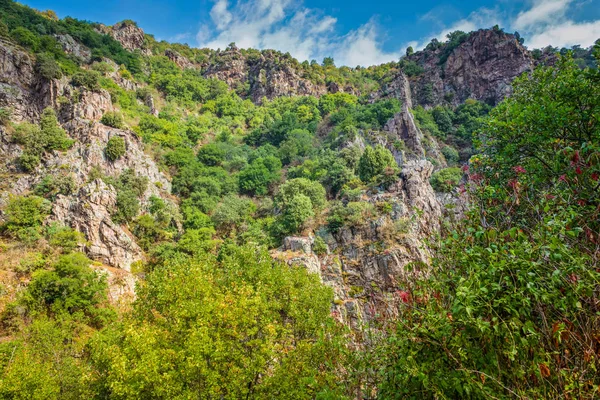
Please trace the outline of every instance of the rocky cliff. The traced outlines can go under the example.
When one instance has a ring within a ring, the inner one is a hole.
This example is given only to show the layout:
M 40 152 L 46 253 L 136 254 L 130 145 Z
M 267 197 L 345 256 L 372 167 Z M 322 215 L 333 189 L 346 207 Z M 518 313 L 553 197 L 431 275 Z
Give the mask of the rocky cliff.
M 326 93 L 346 92 L 358 95 L 370 95 L 373 99 L 391 97 L 406 99 L 406 92 L 411 91 L 413 103 L 428 106 L 443 104 L 458 105 L 470 98 L 492 104 L 496 104 L 510 93 L 512 80 L 523 73 L 532 70 L 536 63 L 530 52 L 518 40 L 515 36 L 498 29 L 482 29 L 465 35 L 465 39 L 460 44 L 438 43 L 406 57 L 405 61 L 417 64 L 423 71 L 409 78 L 409 82 L 406 86 L 406 77 L 401 68 L 374 92 L 366 93 L 351 84 L 341 85 L 334 81 L 316 80 L 307 75 L 299 63 L 289 55 L 270 50 L 264 51 L 243 52 L 233 45 L 224 50 L 213 52 L 205 62 L 195 63 L 172 49 L 167 49 L 164 54 L 181 68 L 198 68 L 205 77 L 212 77 L 226 82 L 230 88 L 258 103 L 264 98 L 271 99 L 282 96 L 307 95 L 319 96 Z M 152 53 L 144 40 L 144 32 L 132 23 L 123 22 L 110 27 L 101 27 L 102 31 L 111 35 L 129 50 L 137 50 L 146 55 Z
M 12 141 L 12 132 L 6 127 L 0 127 L 0 170 L 4 178 L 0 195 L 0 202 L 4 203 L 10 194 L 19 195 L 30 191 L 47 176 L 70 176 L 75 186 L 70 196 L 58 195 L 49 221 L 56 221 L 76 229 L 85 234 L 87 241 L 84 249 L 90 257 L 108 265 L 128 270 L 133 262 L 142 259 L 143 255 L 131 234 L 110 219 L 116 203 L 116 190 L 99 180 L 88 182 L 93 170 L 105 176 L 115 177 L 129 168 L 137 174 L 148 178 L 149 184 L 143 196 L 146 202 L 151 196 L 165 197 L 170 191 L 171 183 L 149 156 L 144 153 L 143 144 L 132 131 L 108 127 L 99 122 L 104 113 L 114 110 L 110 95 L 104 90 L 91 91 L 72 87 L 66 79 L 58 80 L 46 80 L 34 73 L 34 60 L 27 53 L 11 44 L 2 42 L 0 46 L 0 82 L 0 107 L 11 109 L 13 121 L 38 122 L 42 110 L 47 107 L 54 108 L 63 127 L 75 144 L 65 152 L 53 151 L 44 155 L 39 166 L 30 173 L 23 173 L 16 160 L 22 153 L 21 146 Z M 105 149 L 109 139 L 116 136 L 124 140 L 126 151 L 122 157 L 114 161 L 107 160 Z
M 233 45 L 222 51 L 206 51 L 207 57 L 188 58 L 189 52 L 155 46 L 135 23 L 123 22 L 110 27 L 94 24 L 94 29 L 115 39 L 149 68 L 151 55 L 164 57 L 181 69 L 194 68 L 203 76 L 223 81 L 233 90 L 256 103 L 284 96 L 321 96 L 327 93 L 348 92 L 372 102 L 388 98 L 400 99 L 402 109 L 378 129 L 361 129 L 353 139 L 358 147 L 381 144 L 390 150 L 401 171 L 398 181 L 385 191 L 371 187 L 362 192 L 360 202 L 386 210 L 330 234 L 318 227 L 304 237 L 287 237 L 273 255 L 291 264 L 302 264 L 335 290 L 335 311 L 341 319 L 353 323 L 382 311 L 393 312 L 390 304 L 405 301 L 410 294 L 410 280 L 420 274 L 426 274 L 430 253 L 425 243 L 437 234 L 446 202 L 454 202 L 455 198 L 443 198 L 434 192 L 429 182 L 433 169 L 447 166 L 436 140 L 420 130 L 411 111 L 417 105 L 457 105 L 470 98 L 495 104 L 510 93 L 510 83 L 517 76 L 533 68 L 533 59 L 514 37 L 497 30 L 481 30 L 465 36 L 463 41 L 450 49 L 448 44 L 430 47 L 405 58 L 404 63 L 392 63 L 384 68 L 386 75 L 376 85 L 359 87 L 346 81 L 337 81 L 326 74 L 314 76 L 309 71 L 327 71 L 300 64 L 289 55 L 273 51 L 240 50 Z M 149 185 L 141 196 L 143 213 L 147 209 L 152 195 L 170 202 L 171 180 L 145 152 L 144 144 L 132 130 L 109 127 L 100 122 L 103 115 L 116 110 L 116 98 L 120 95 L 148 106 L 145 112 L 156 117 L 167 99 L 153 98 L 151 91 L 141 91 L 152 78 L 135 80 L 131 75 L 121 73 L 116 63 L 108 59 L 99 59 L 109 66 L 103 78 L 112 81 L 106 85 L 112 92 L 97 87 L 92 90 L 73 85 L 69 78 L 45 79 L 37 72 L 36 55 L 3 38 L 0 42 L 0 107 L 12 110 L 12 122 L 38 122 L 44 109 L 50 107 L 55 110 L 61 126 L 74 143 L 70 150 L 45 152 L 39 167 L 25 174 L 16 161 L 24 150 L 13 141 L 10 125 L 0 127 L 0 171 L 4 177 L 0 202 L 4 202 L 9 196 L 29 193 L 47 176 L 70 176 L 74 184 L 72 192 L 56 195 L 48 222 L 59 222 L 82 232 L 87 240 L 83 248 L 89 257 L 102 263 L 113 276 L 120 276 L 120 271 L 130 271 L 133 263 L 144 258 L 144 253 L 127 227 L 112 220 L 118 198 L 117 188 L 98 176 L 115 178 L 127 170 L 147 178 Z M 83 72 L 92 69 L 92 51 L 68 34 L 54 36 L 65 53 L 81 62 Z M 121 157 L 111 162 L 105 154 L 107 143 L 114 137 L 122 139 L 126 150 Z M 318 254 L 312 249 L 316 235 L 325 241 L 327 249 Z M 402 67 L 407 61 L 416 65 L 420 72 L 411 74 Z M 359 70 L 345 69 L 339 75 L 363 74 Z M 197 143 L 192 143 L 189 150 L 195 153 Z M 181 116 L 198 111 L 185 109 Z
M 471 98 L 491 104 L 496 104 L 510 93 L 512 80 L 523 73 L 532 70 L 534 66 L 534 61 L 529 51 L 521 45 L 515 36 L 499 30 L 479 30 L 468 35 L 465 41 L 452 50 L 448 50 L 448 43 L 435 49 L 426 49 L 407 57 L 407 61 L 412 61 L 423 68 L 424 72 L 411 78 L 411 91 L 418 104 L 431 105 L 446 103 L 453 105 L 459 105 L 467 99 Z

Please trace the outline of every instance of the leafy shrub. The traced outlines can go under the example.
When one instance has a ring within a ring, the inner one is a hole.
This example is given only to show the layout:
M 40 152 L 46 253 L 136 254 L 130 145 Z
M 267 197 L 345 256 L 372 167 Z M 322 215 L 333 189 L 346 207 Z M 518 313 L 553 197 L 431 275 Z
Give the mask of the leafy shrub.
M 219 257 L 204 254 L 192 260 L 173 260 L 168 268 L 155 268 L 140 288 L 130 318 L 124 318 L 124 325 L 114 324 L 100 334 L 89 346 L 90 358 L 98 375 L 98 391 L 103 393 L 115 387 L 128 387 L 134 377 L 144 376 L 135 389 L 135 393 L 146 393 L 148 397 L 160 397 L 162 393 L 169 393 L 169 397 L 187 398 L 199 393 L 214 393 L 223 398 L 268 398 L 275 392 L 277 397 L 294 399 L 317 398 L 321 392 L 332 398 L 343 398 L 343 385 L 332 372 L 338 368 L 328 366 L 331 361 L 340 366 L 343 358 L 338 346 L 339 335 L 329 316 L 333 292 L 303 269 L 273 262 L 265 251 L 233 245 L 222 246 Z M 199 360 L 191 376 L 189 359 Z M 222 304 L 227 304 L 227 312 L 223 312 Z M 161 379 L 166 373 L 171 379 Z M 313 382 L 308 386 L 301 382 Z
M 146 251 L 150 250 L 153 245 L 156 245 L 165 240 L 170 236 L 163 226 L 159 223 L 151 216 L 147 214 L 144 214 L 135 219 L 133 226 L 133 232 L 137 239 L 138 244 Z
M 335 204 L 329 211 L 327 219 L 327 228 L 330 232 L 335 233 L 345 226 L 350 227 L 356 227 L 364 224 L 375 215 L 375 210 L 372 204 L 365 202 L 350 202 L 345 205 L 341 204 Z
M 96 71 L 102 75 L 105 76 L 110 73 L 114 72 L 113 68 L 109 63 L 105 62 L 94 62 L 91 67 L 95 71 Z
M 36 35 L 28 29 L 24 27 L 17 27 L 10 32 L 11 37 L 18 43 L 21 45 L 35 50 L 39 44 L 39 39 L 37 35 Z
M 35 169 L 40 163 L 40 157 L 34 154 L 28 153 L 26 152 L 20 156 L 17 161 L 18 164 L 20 168 L 27 172 L 31 172 L 35 170 Z
M 255 212 L 256 207 L 252 201 L 232 195 L 231 195 L 224 198 L 222 202 L 217 207 L 212 215 L 212 219 L 216 227 L 228 229 L 240 224 L 247 220 Z
M 369 146 L 365 150 L 359 161 L 358 168 L 358 174 L 361 180 L 366 183 L 375 182 L 386 186 L 395 181 L 396 181 L 399 170 L 398 166 L 393 156 L 389 150 L 378 144 L 375 148 Z
M 144 195 L 148 185 L 148 178 L 144 176 L 138 176 L 131 168 L 123 172 L 116 181 L 109 179 L 109 183 L 113 184 L 117 189 L 117 196 L 116 209 L 112 215 L 113 220 L 118 223 L 123 223 L 130 222 L 138 215 L 140 208 L 140 203 L 139 199 Z
M 74 86 L 81 87 L 87 89 L 91 91 L 100 91 L 100 86 L 99 82 L 100 74 L 95 71 L 82 70 L 75 73 L 72 77 L 71 82 Z
M 117 192 L 116 210 L 112 217 L 113 221 L 120 223 L 130 222 L 136 217 L 139 212 L 140 206 L 140 202 L 135 192 L 131 190 L 121 190 Z
M 46 236 L 47 234 L 48 241 L 51 246 L 61 249 L 63 253 L 69 253 L 75 250 L 80 244 L 84 242 L 84 237 L 82 233 L 70 228 L 56 223 L 48 225 Z
M 280 157 L 284 164 L 288 164 L 300 158 L 308 156 L 313 151 L 313 136 L 307 130 L 297 129 L 289 133 L 279 147 L 279 151 Z
M 213 143 L 202 146 L 198 152 L 197 156 L 199 161 L 206 165 L 211 166 L 215 166 L 219 165 L 224 161 L 225 157 L 225 152 L 218 144 Z
M 215 234 L 214 228 L 210 227 L 203 227 L 205 228 L 193 229 L 188 229 L 180 238 L 177 244 L 177 248 L 182 251 L 191 255 L 196 255 L 209 252 L 215 249 L 217 242 L 211 239 Z
M 110 111 L 105 113 L 102 117 L 100 122 L 105 125 L 108 126 L 119 129 L 123 129 L 125 125 L 121 114 L 117 112 L 110 112 Z
M 303 228 L 308 220 L 314 216 L 313 205 L 310 198 L 303 194 L 300 193 L 295 195 L 287 202 L 281 218 L 282 225 L 286 233 L 297 233 Z
M 275 201 L 280 208 L 285 209 L 290 202 L 298 195 L 303 195 L 307 197 L 311 203 L 311 207 L 315 212 L 320 210 L 326 205 L 326 195 L 325 190 L 320 183 L 303 178 L 296 178 L 284 182 L 279 188 L 279 190 L 275 197 Z
M 5 126 L 10 122 L 11 116 L 12 114 L 10 109 L 5 107 L 0 107 L 0 124 Z
M 27 275 L 40 269 L 45 268 L 48 261 L 44 254 L 39 252 L 29 253 L 19 261 L 19 265 L 16 269 L 16 272 L 19 274 Z
M 18 124 L 12 136 L 13 141 L 24 146 L 23 156 L 19 157 L 18 164 L 27 171 L 31 171 L 35 169 L 39 163 L 41 158 L 45 151 L 60 150 L 67 150 L 73 145 L 74 141 L 67 136 L 65 131 L 60 127 L 55 113 L 52 108 L 46 108 L 42 114 L 39 127 L 35 125 L 27 123 Z
M 59 126 L 55 111 L 51 108 L 47 108 L 43 111 L 40 122 L 41 137 L 37 139 L 44 149 L 49 150 L 67 150 L 73 145 L 74 141 L 67 136 L 65 131 Z
M 27 243 L 33 243 L 41 237 L 41 230 L 43 222 L 50 212 L 51 204 L 46 200 L 37 196 L 20 196 L 18 197 L 11 197 L 4 212 L 5 218 L 3 229 L 11 236 Z
M 53 200 L 58 194 L 67 195 L 72 194 L 76 188 L 76 184 L 72 175 L 47 175 L 34 187 L 34 194 Z
M 104 151 L 105 155 L 110 161 L 114 161 L 122 157 L 126 152 L 126 146 L 125 141 L 122 137 L 118 136 L 112 136 L 108 141 L 106 147 Z
M 442 147 L 441 151 L 444 156 L 446 160 L 450 165 L 454 165 L 458 162 L 460 158 L 458 150 L 451 146 L 446 145 Z
M 281 164 L 278 159 L 274 159 L 274 157 L 270 156 L 266 158 L 257 158 L 249 165 L 240 171 L 238 178 L 240 190 L 243 193 L 258 195 L 264 195 L 268 193 L 269 187 L 270 185 L 279 179 Z
M 400 63 L 400 67 L 403 71 L 408 77 L 412 77 L 421 75 L 424 71 L 424 68 L 419 65 L 414 61 L 402 60 Z
M 47 80 L 56 79 L 60 79 L 62 76 L 62 72 L 60 67 L 52 54 L 45 53 L 37 54 L 36 60 L 36 64 L 35 68 L 37 73 Z
M 441 192 L 449 192 L 453 190 L 459 183 L 462 178 L 463 174 L 460 168 L 454 167 L 450 167 L 452 168 L 447 168 L 434 172 L 430 178 L 430 182 L 434 190 Z
M 95 307 L 106 298 L 106 277 L 89 268 L 91 261 L 81 253 L 71 253 L 60 257 L 51 270 L 39 270 L 34 273 L 31 281 L 19 302 L 25 305 L 32 311 L 43 310 L 55 313 L 65 312 L 72 313 L 79 311 L 92 318 L 101 316 L 101 309 Z
M 319 236 L 315 236 L 314 241 L 312 245 L 312 250 L 318 255 L 323 255 L 327 254 L 328 250 L 328 247 L 323 238 Z

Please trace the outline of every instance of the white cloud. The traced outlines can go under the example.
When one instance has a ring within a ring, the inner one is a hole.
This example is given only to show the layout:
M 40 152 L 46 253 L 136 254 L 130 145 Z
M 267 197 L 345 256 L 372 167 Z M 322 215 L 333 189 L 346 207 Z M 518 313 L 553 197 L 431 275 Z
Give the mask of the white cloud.
M 569 47 L 578 44 L 584 47 L 592 45 L 600 36 L 600 20 L 590 21 L 574 21 L 567 16 L 571 7 L 581 7 L 586 3 L 573 0 L 536 0 L 530 9 L 520 12 L 512 22 L 511 27 L 519 31 L 526 40 L 525 44 L 531 48 L 541 48 L 551 45 L 557 47 Z
M 473 12 L 466 18 L 459 20 L 448 26 L 418 41 L 413 41 L 408 43 L 407 46 L 410 45 L 415 49 L 423 49 L 433 38 L 443 41 L 447 40 L 446 36 L 450 33 L 459 30 L 465 32 L 470 32 L 482 28 L 489 28 L 502 22 L 501 13 L 496 9 L 482 8 Z M 429 12 L 421 20 L 433 18 Z
M 307 8 L 298 0 L 214 0 L 210 13 L 210 23 L 204 24 L 197 33 L 196 38 L 200 47 L 225 48 L 232 42 L 243 48 L 274 49 L 289 53 L 301 61 L 314 59 L 321 61 L 324 57 L 333 56 L 337 65 L 364 66 L 379 64 L 399 59 L 409 45 L 416 50 L 422 49 L 434 38 L 444 42 L 448 33 L 458 30 L 468 32 L 482 28 L 489 28 L 497 24 L 509 31 L 518 30 L 530 48 L 539 48 L 551 45 L 560 47 L 578 44 L 589 47 L 600 35 L 600 21 L 574 21 L 568 17 L 569 12 L 596 0 L 531 0 L 527 8 L 509 15 L 507 9 L 498 5 L 493 8 L 479 8 L 466 17 L 449 24 L 442 23 L 442 18 L 453 10 L 439 6 L 419 18 L 420 23 L 435 26 L 430 35 L 425 35 L 419 39 L 409 38 L 397 49 L 390 51 L 383 50 L 383 35 L 374 19 L 370 19 L 356 29 L 342 34 L 337 33 L 337 19 L 333 16 L 324 14 L 322 10 Z
M 513 21 L 512 26 L 516 29 L 527 29 L 537 24 L 542 24 L 549 23 L 558 19 L 562 18 L 565 14 L 569 5 L 574 1 L 572 0 L 537 0 L 529 10 L 523 11 L 518 14 L 517 18 Z
M 180 33 L 173 36 L 168 39 L 169 42 L 178 43 L 180 43 L 192 37 L 192 35 L 188 32 L 184 32 L 186 33 Z
M 210 12 L 211 19 L 212 19 L 218 29 L 223 29 L 227 27 L 232 20 L 232 16 L 228 9 L 228 0 L 218 0 L 213 7 Z
M 437 32 L 420 40 L 415 48 L 423 48 L 433 37 L 443 41 L 448 33 L 457 30 L 461 30 L 467 32 L 482 28 L 488 28 L 497 24 L 509 31 L 517 30 L 525 40 L 525 44 L 530 48 L 541 48 L 551 45 L 557 47 L 569 47 L 576 44 L 587 47 L 593 44 L 596 39 L 600 38 L 600 20 L 590 21 L 574 21 L 568 17 L 571 8 L 582 7 L 589 3 L 584 0 L 534 0 L 529 7 L 515 15 L 507 15 L 499 6 L 493 9 L 481 8 L 471 13 L 467 18 L 460 20 Z M 432 14 L 428 13 L 424 18 L 432 18 Z
M 365 66 L 381 64 L 393 60 L 398 60 L 401 54 L 400 52 L 385 52 L 380 48 L 376 26 L 372 20 L 368 22 L 357 30 L 351 32 L 344 37 L 340 44 L 333 53 L 334 59 L 339 60 L 342 65 L 353 66 L 361 65 Z
M 574 45 L 580 45 L 585 48 L 594 44 L 595 40 L 600 39 L 600 21 L 577 23 L 570 20 L 560 24 L 547 27 L 542 31 L 529 37 L 525 43 L 531 48 L 542 48 L 551 45 L 557 47 L 570 47 Z
M 342 36 L 335 34 L 337 19 L 329 15 L 325 15 L 319 10 L 306 8 L 290 0 L 240 0 L 233 6 L 226 0 L 217 0 L 209 13 L 214 29 L 204 26 L 198 31 L 197 38 L 199 47 L 224 48 L 233 41 L 238 47 L 266 49 L 271 48 L 290 53 L 299 60 L 321 59 L 332 55 L 338 65 L 363 66 L 386 62 L 397 59 L 399 54 L 395 52 L 386 52 L 382 50 L 375 23 L 371 20 L 358 28 Z

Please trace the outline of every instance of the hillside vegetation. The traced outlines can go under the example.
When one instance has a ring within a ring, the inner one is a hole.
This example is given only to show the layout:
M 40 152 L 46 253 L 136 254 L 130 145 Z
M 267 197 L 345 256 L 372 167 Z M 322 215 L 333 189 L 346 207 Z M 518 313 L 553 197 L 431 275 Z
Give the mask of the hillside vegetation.
M 423 52 L 409 52 L 400 61 L 367 68 L 336 67 L 333 60 L 300 63 L 287 54 L 234 47 L 217 51 L 155 41 L 129 20 L 110 27 L 38 11 L 8 0 L 0 2 L 0 49 L 5 57 L 0 100 L 0 177 L 0 399 L 195 399 L 597 398 L 600 388 L 600 268 L 598 264 L 600 224 L 600 72 L 594 67 L 600 58 L 600 43 L 589 50 L 527 52 L 516 37 L 498 30 L 449 34 L 447 43 L 432 42 Z M 518 48 L 524 72 L 513 81 L 510 96 L 494 87 L 464 99 L 427 86 L 427 81 L 478 34 Z M 505 99 L 491 102 L 490 92 Z

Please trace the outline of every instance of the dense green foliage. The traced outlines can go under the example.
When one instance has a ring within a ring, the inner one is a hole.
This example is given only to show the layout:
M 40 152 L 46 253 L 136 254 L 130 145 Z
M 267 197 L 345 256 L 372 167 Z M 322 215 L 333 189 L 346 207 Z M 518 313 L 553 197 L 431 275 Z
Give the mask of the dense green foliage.
M 68 150 L 76 142 L 65 134 L 52 108 L 44 111 L 38 124 L 10 123 L 11 109 L 0 108 L 0 122 L 21 150 L 14 172 L 49 171 L 23 196 L 9 197 L 2 211 L 0 254 L 18 283 L 13 291 L 0 284 L 0 398 L 217 398 L 221 399 L 472 398 L 592 398 L 598 390 L 598 290 L 600 279 L 597 263 L 600 162 L 600 75 L 590 68 L 589 52 L 574 48 L 575 61 L 568 57 L 516 80 L 513 95 L 494 109 L 473 99 L 453 108 L 451 98 L 437 101 L 431 84 L 422 85 L 413 114 L 424 135 L 422 144 L 435 169 L 430 181 L 434 190 L 466 198 L 469 204 L 447 202 L 449 220 L 443 221 L 441 235 L 429 237 L 431 265 L 407 265 L 403 273 L 389 272 L 397 293 L 354 285 L 355 277 L 340 264 L 346 250 L 379 256 L 377 268 L 388 270 L 387 258 L 414 246 L 411 232 L 424 212 L 411 203 L 410 218 L 404 217 L 396 198 L 410 193 L 399 183 L 401 162 L 414 156 L 401 139 L 383 128 L 401 108 L 399 101 L 372 95 L 402 72 L 416 81 L 424 71 L 420 55 L 409 48 L 401 61 L 368 68 L 336 67 L 333 59 L 301 63 L 282 52 L 236 48 L 234 43 L 222 52 L 157 41 L 147 34 L 144 46 L 152 55 L 126 51 L 97 25 L 7 2 L 0 2 L 0 35 L 35 55 L 35 72 L 44 80 L 61 78 L 72 85 L 70 98 L 58 98 L 59 108 L 78 101 L 86 91 L 108 91 L 115 111 L 106 112 L 99 122 L 115 129 L 131 128 L 127 141 L 110 130 L 104 153 L 109 161 L 119 160 L 137 139 L 172 183 L 172 193 L 133 170 L 113 171 L 129 159 L 92 168 L 86 180 L 101 179 L 116 189 L 116 204 L 110 215 L 145 252 L 144 260 L 130 265 L 137 280 L 136 301 L 109 302 L 108 286 L 122 279 L 75 251 L 88 247 L 81 232 L 48 220 L 52 201 L 77 191 L 80 175 L 63 165 L 51 170 L 52 152 Z M 249 81 L 230 90 L 226 83 L 203 76 L 209 67 L 241 57 L 253 68 L 264 61 L 281 70 L 292 68 L 301 78 L 345 92 L 249 101 Z M 312 249 L 342 279 L 345 292 L 341 299 L 304 269 L 275 260 L 285 235 L 313 236 Z M 434 38 L 427 48 L 437 54 L 441 66 L 470 35 L 456 30 L 444 44 Z M 67 34 L 93 51 L 87 62 L 65 53 L 58 39 Z M 182 69 L 163 54 L 171 49 L 204 67 Z M 351 330 L 337 322 L 338 310 L 372 316 L 370 323 L 349 317 Z M 370 310 L 372 299 L 386 309 Z M 20 258 L 16 264 L 3 251 Z
M 569 58 L 561 60 L 555 68 L 542 68 L 516 81 L 514 94 L 493 111 L 483 130 L 480 141 L 481 155 L 473 160 L 469 178 L 474 206 L 463 223 L 451 227 L 445 239 L 439 242 L 431 276 L 417 283 L 406 301 L 419 307 L 407 307 L 389 343 L 390 358 L 380 393 L 384 398 L 420 392 L 432 397 L 504 397 L 555 398 L 563 396 L 592 399 L 598 387 L 597 334 L 600 322 L 597 311 L 600 276 L 596 267 L 598 227 L 598 165 L 600 78 L 597 70 L 582 70 Z
M 122 137 L 118 136 L 112 136 L 108 141 L 105 150 L 105 154 L 107 158 L 111 161 L 115 161 L 124 155 L 126 151 L 126 146 L 125 141 Z
M 379 145 L 374 148 L 368 146 L 359 160 L 358 167 L 358 174 L 361 180 L 366 183 L 372 182 L 376 182 L 379 184 L 387 185 L 397 180 L 396 177 L 398 173 L 398 167 L 396 162 L 390 151 L 380 145 Z
M 463 174 L 460 168 L 453 167 L 447 168 L 434 172 L 431 177 L 430 182 L 434 190 L 441 192 L 451 192 L 459 183 L 461 179 Z
M 107 112 L 102 116 L 101 121 L 103 124 L 111 127 L 119 129 L 123 129 L 124 127 L 124 123 L 122 115 L 118 113 L 114 112 Z
M 67 136 L 65 132 L 58 123 L 55 111 L 51 108 L 46 108 L 42 114 L 39 126 L 25 122 L 16 126 L 15 130 L 12 136 L 13 141 L 23 146 L 23 153 L 19 158 L 19 163 L 22 168 L 27 171 L 31 171 L 36 168 L 45 152 L 56 150 L 67 150 L 73 145 L 74 141 Z

